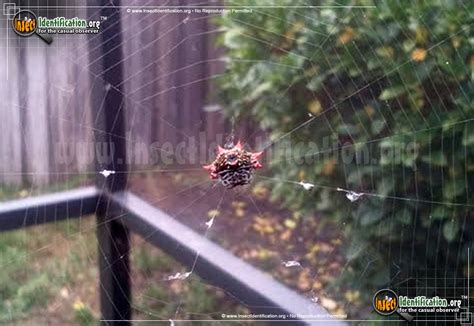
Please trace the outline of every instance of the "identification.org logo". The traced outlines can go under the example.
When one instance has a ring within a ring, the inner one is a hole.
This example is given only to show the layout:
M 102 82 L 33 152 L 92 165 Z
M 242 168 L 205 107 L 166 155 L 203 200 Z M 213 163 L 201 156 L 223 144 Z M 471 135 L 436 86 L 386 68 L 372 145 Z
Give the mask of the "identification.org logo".
M 392 289 L 381 289 L 374 294 L 373 301 L 373 309 L 379 314 L 385 316 L 389 316 L 396 313 L 406 320 L 411 322 L 418 313 L 430 313 L 434 314 L 439 313 L 447 314 L 445 313 L 457 314 L 461 312 L 462 304 L 462 299 L 450 299 L 449 301 L 445 298 L 441 298 L 437 296 L 432 297 L 418 296 L 411 298 L 407 296 L 398 295 Z
M 95 20 L 88 20 L 75 17 L 71 18 L 61 17 L 50 18 L 44 17 L 37 17 L 35 13 L 29 10 L 19 10 L 14 16 L 12 20 L 12 27 L 16 34 L 23 37 L 28 37 L 34 35 L 39 37 L 48 44 L 52 43 L 51 35 L 58 34 L 97 34 L 100 29 L 101 21 Z

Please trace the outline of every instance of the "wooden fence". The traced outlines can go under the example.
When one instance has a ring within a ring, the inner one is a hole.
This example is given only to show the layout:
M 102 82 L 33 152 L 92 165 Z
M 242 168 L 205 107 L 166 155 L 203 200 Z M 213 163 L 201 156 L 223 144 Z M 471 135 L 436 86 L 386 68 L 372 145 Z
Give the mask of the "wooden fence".
M 5 29 L 0 40 L 0 47 L 4 63 L 0 64 L 0 97 L 2 101 L 0 113 L 0 184 L 25 184 L 42 185 L 60 181 L 78 173 L 91 172 L 94 168 L 93 155 L 95 148 L 94 133 L 104 132 L 93 126 L 99 109 L 91 104 L 91 94 L 95 89 L 105 87 L 102 72 L 93 69 L 101 61 L 94 35 L 55 36 L 53 43 L 49 46 L 36 37 L 20 38 L 11 31 Z M 223 61 L 218 59 L 224 53 L 215 46 L 215 39 L 219 33 L 218 28 L 204 15 L 130 13 L 124 7 L 121 13 L 122 22 L 124 79 L 122 88 L 126 100 L 118 110 L 125 110 L 128 152 L 133 156 L 136 146 L 159 146 L 165 141 L 174 145 L 191 137 L 205 137 L 209 143 L 218 135 L 230 131 L 229 123 L 225 123 L 222 112 L 206 112 L 203 108 L 216 102 L 216 86 L 224 69 Z M 90 9 L 68 11 L 67 15 L 86 15 L 91 19 L 101 19 L 98 10 Z M 107 20 L 102 20 L 102 28 L 107 28 Z M 139 3 L 131 1 L 126 4 L 132 6 Z M 182 2 L 174 0 L 174 5 Z

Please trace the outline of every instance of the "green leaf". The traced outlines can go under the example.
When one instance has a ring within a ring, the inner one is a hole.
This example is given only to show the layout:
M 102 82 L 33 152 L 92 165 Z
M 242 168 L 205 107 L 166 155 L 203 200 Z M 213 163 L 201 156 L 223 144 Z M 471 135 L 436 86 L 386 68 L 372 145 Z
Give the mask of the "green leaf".
M 270 82 L 264 82 L 255 88 L 247 97 L 247 99 L 251 101 L 256 99 L 262 95 L 265 92 L 272 89 L 272 83 Z
M 243 30 L 242 30 L 238 28 L 233 28 L 229 30 L 224 34 L 224 45 L 231 49 L 237 49 L 242 46 L 243 35 L 242 37 Z
M 360 220 L 361 225 L 365 226 L 369 225 L 374 224 L 383 218 L 383 211 L 374 207 L 368 207 L 366 208 L 361 210 L 359 214 Z
M 383 65 L 383 62 L 379 60 L 373 58 L 369 58 L 367 61 L 367 67 L 369 70 L 373 70 Z
M 349 261 L 353 260 L 360 257 L 365 253 L 366 249 L 366 244 L 364 241 L 354 238 L 351 242 L 346 251 L 346 259 Z
M 448 242 L 452 242 L 456 237 L 459 232 L 460 229 L 459 224 L 457 221 L 458 220 L 453 220 L 446 222 L 443 226 L 443 234 L 445 238 Z
M 333 195 L 329 192 L 330 191 L 325 189 L 320 192 L 320 199 L 317 204 L 317 209 L 322 211 L 329 210 L 332 206 L 333 199 L 332 196 Z
M 326 74 L 321 74 L 314 77 L 310 80 L 306 86 L 309 90 L 314 91 L 318 91 L 322 86 L 327 76 Z
M 381 94 L 379 97 L 380 100 L 388 100 L 399 97 L 400 95 L 404 94 L 407 90 L 405 86 L 396 86 L 394 87 L 385 89 Z
M 464 193 L 465 187 L 465 182 L 463 179 L 459 179 L 454 182 L 450 181 L 446 182 L 444 186 L 443 187 L 443 195 L 446 199 L 451 200 L 453 200 L 458 196 Z
M 384 178 L 378 183 L 377 188 L 377 194 L 379 194 L 382 196 L 386 196 L 392 193 L 394 189 L 395 185 L 395 180 L 392 178 Z
M 466 128 L 464 132 L 462 143 L 465 146 L 474 145 L 474 132 L 472 128 Z
M 337 131 L 339 134 L 343 135 L 354 136 L 358 134 L 359 130 L 357 126 L 352 124 L 342 124 L 338 126 Z
M 281 63 L 282 64 L 290 66 L 295 67 L 301 68 L 303 65 L 305 61 L 305 58 L 302 56 L 292 52 L 290 52 L 290 53 L 282 58 Z
M 448 216 L 448 214 L 444 206 L 439 206 L 441 207 L 437 207 L 430 215 L 430 217 L 431 219 L 440 220 L 446 219 Z
M 403 208 L 405 209 L 400 210 L 396 215 L 397 220 L 406 225 L 411 224 L 412 220 L 412 216 L 413 218 L 411 211 L 410 212 L 407 208 Z
M 424 162 L 437 166 L 447 166 L 447 161 L 446 157 L 443 152 L 439 151 L 435 151 L 437 152 L 432 152 L 431 155 L 426 155 L 422 156 L 421 160 Z
M 373 120 L 371 128 L 372 128 L 372 132 L 376 135 L 380 133 L 384 128 L 385 126 L 385 122 L 382 120 Z
M 403 42 L 402 46 L 405 53 L 408 53 L 412 51 L 416 44 L 415 45 L 415 40 L 411 39 L 408 39 Z

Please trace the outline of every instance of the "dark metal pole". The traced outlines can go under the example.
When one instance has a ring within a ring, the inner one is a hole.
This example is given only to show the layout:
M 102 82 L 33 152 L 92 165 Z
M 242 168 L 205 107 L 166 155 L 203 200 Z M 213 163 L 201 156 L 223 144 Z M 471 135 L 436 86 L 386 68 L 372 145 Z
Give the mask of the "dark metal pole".
M 103 64 L 95 71 L 99 74 L 95 79 L 94 89 L 99 87 L 93 106 L 96 113 L 94 118 L 96 125 L 96 156 L 98 169 L 111 171 L 110 176 L 98 175 L 97 185 L 107 193 L 120 191 L 126 189 L 127 175 L 125 134 L 124 101 L 121 84 L 123 80 L 123 63 L 120 12 L 120 1 L 100 0 L 100 17 L 93 17 L 102 21 L 100 42 L 102 47 L 100 53 L 91 53 L 92 58 L 96 56 L 102 56 L 98 62 Z M 122 210 L 115 205 L 111 205 L 107 195 L 100 198 L 97 216 L 98 225 L 97 230 L 100 282 L 100 296 L 102 323 L 108 325 L 123 324 L 130 324 L 131 314 L 131 294 L 129 256 L 130 249 L 129 232 L 126 226 L 121 223 Z

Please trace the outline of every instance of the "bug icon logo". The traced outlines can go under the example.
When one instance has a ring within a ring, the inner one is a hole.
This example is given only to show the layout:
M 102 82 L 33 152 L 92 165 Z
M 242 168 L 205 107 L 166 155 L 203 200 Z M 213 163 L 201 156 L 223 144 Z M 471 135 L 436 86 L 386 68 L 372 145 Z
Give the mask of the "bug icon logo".
M 12 23 L 13 30 L 19 35 L 23 37 L 27 37 L 32 35 L 36 32 L 37 26 L 37 19 L 36 15 L 32 12 L 28 10 L 21 10 L 17 12 L 13 18 Z
M 398 307 L 398 297 L 396 293 L 392 290 L 388 289 L 381 289 L 374 295 L 373 300 L 373 306 L 376 312 L 381 315 L 387 316 L 392 314 L 396 312 Z
M 36 35 L 41 39 L 48 44 L 52 44 L 52 38 L 42 35 L 38 31 L 38 24 L 39 22 L 37 17 L 32 11 L 28 10 L 19 10 L 14 16 L 12 20 L 12 27 L 15 33 L 22 37 L 28 37 L 32 35 Z

